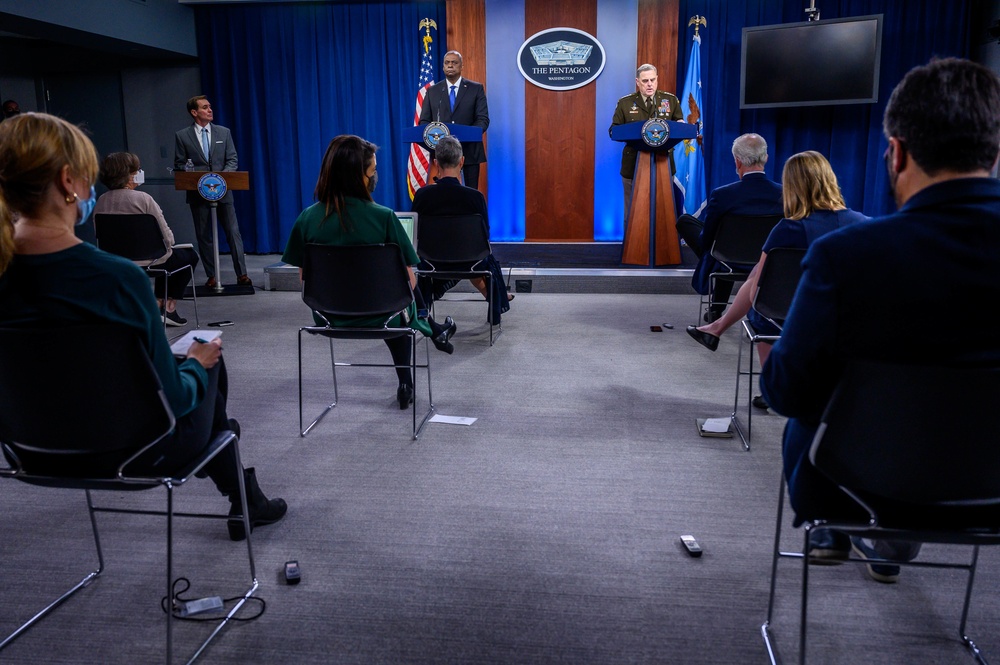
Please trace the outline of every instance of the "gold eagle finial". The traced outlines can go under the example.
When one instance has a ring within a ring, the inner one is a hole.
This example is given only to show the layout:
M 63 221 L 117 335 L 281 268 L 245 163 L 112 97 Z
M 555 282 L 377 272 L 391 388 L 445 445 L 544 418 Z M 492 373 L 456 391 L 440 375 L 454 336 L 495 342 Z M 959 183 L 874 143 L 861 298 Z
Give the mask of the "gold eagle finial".
M 689 26 L 694 25 L 695 27 L 695 37 L 699 36 L 699 26 L 706 27 L 707 29 L 707 21 L 704 16 L 694 15 L 689 21 L 687 25 Z
M 418 29 L 425 29 L 426 34 L 422 38 L 423 45 L 425 50 L 425 54 L 428 52 L 433 39 L 430 34 L 430 29 L 433 28 L 437 30 L 438 26 L 434 20 L 427 18 L 423 18 L 418 25 Z

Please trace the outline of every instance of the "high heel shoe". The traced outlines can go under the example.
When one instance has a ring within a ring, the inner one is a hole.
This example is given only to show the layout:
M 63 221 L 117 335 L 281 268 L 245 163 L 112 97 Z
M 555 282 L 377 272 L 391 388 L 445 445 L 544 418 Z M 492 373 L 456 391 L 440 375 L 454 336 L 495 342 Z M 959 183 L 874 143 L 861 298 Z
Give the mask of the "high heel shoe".
M 697 326 L 687 326 L 686 331 L 693 339 L 707 348 L 711 351 L 716 351 L 718 347 L 720 339 L 719 337 L 703 331 L 698 330 Z
M 400 384 L 397 390 L 397 398 L 400 410 L 405 410 L 414 402 L 414 390 L 412 385 L 404 384 Z
M 431 341 L 437 349 L 451 355 L 454 351 L 454 346 L 449 340 L 455 334 L 457 327 L 451 316 L 447 316 L 444 323 L 439 329 L 439 332 L 432 337 Z

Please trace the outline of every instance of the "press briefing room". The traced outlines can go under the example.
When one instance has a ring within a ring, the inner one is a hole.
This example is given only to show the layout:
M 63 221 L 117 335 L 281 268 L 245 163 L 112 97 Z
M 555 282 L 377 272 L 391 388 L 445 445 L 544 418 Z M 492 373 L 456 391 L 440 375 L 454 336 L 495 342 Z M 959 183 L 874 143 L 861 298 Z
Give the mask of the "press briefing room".
M 0 0 L 0 563 L 0 663 L 83 663 L 637 663 L 990 663 L 1000 646 L 1000 445 L 991 416 L 1000 400 L 1000 340 L 988 311 L 1000 298 L 1000 0 L 31 0 Z

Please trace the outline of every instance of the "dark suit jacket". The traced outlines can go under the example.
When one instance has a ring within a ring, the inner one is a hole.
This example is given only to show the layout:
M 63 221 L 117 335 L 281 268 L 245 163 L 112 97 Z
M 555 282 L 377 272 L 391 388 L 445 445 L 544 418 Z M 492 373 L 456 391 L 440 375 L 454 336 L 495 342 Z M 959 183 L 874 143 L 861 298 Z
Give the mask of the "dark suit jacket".
M 930 321 L 936 331 L 975 315 L 1000 299 L 1000 189 L 1000 181 L 988 178 L 970 178 L 937 183 L 917 193 L 895 214 L 851 225 L 822 237 L 812 245 L 803 263 L 805 270 L 784 328 L 762 371 L 761 388 L 769 406 L 789 418 L 784 435 L 783 456 L 791 503 L 799 519 L 817 517 L 842 517 L 846 505 L 835 486 L 811 466 L 807 453 L 824 409 L 848 362 L 857 358 L 909 364 L 934 363 L 953 367 L 1000 363 L 1000 336 L 995 328 L 956 332 L 943 343 L 927 336 L 927 326 L 918 324 Z M 960 417 L 984 414 L 956 414 Z
M 705 295 L 709 293 L 709 275 L 724 268 L 709 254 L 718 229 L 719 222 L 726 214 L 751 215 L 783 215 L 782 186 L 768 179 L 763 172 L 751 172 L 745 174 L 741 180 L 715 189 L 710 194 L 705 208 L 700 217 L 705 222 L 700 237 L 703 253 L 695 270 L 692 280 L 692 286 L 699 293 Z
M 195 171 L 234 171 L 238 169 L 238 157 L 229 129 L 214 123 L 209 123 L 211 139 L 209 161 L 205 159 L 199 138 L 200 134 L 194 129 L 197 125 L 193 124 L 175 133 L 175 156 L 174 169 L 183 170 L 186 160 L 191 158 Z M 187 204 L 200 204 L 205 202 L 196 191 L 187 191 Z M 228 191 L 221 201 L 232 202 L 232 192 Z
M 485 132 L 490 122 L 487 102 L 483 84 L 463 78 L 456 93 L 455 110 L 451 111 L 447 78 L 442 80 L 428 88 L 419 120 L 420 126 L 433 122 L 452 123 L 480 127 Z M 486 161 L 485 149 L 482 142 L 463 143 L 463 153 L 466 164 L 478 164 Z
M 480 214 L 489 233 L 489 225 L 487 205 L 483 194 L 475 189 L 462 185 L 458 179 L 453 177 L 441 177 L 436 184 L 424 186 L 415 193 L 411 209 L 419 215 L 455 215 Z M 495 307 L 490 317 L 494 324 L 500 323 L 501 313 L 509 310 L 508 294 L 499 263 L 491 254 L 484 262 L 493 275 L 489 281 Z M 448 282 L 442 283 L 440 281 L 428 286 L 433 291 L 435 300 L 457 282 Z M 419 244 L 419 217 L 418 219 L 418 248 Z M 423 296 L 430 296 L 431 290 Z

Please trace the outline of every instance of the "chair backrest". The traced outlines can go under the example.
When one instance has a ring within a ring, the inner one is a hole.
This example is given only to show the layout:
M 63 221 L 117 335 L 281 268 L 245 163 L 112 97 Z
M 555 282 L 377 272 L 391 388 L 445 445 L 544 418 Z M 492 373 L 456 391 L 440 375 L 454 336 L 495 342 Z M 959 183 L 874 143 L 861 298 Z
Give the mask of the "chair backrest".
M 714 242 L 710 252 L 712 257 L 728 266 L 734 264 L 756 264 L 760 257 L 762 248 L 770 232 L 782 217 L 781 215 L 750 216 L 727 214 L 720 219 Z
M 174 428 L 174 419 L 156 373 L 136 331 L 116 324 L 37 328 L 0 328 L 0 443 L 20 459 L 27 474 L 46 476 L 53 466 L 64 467 L 78 456 L 136 451 L 160 439 Z
M 414 299 L 401 249 L 395 244 L 336 246 L 332 245 L 306 244 L 303 271 L 303 300 L 312 310 L 337 316 L 361 317 L 395 313 L 407 308 Z
M 155 217 L 150 214 L 111 214 L 104 213 L 95 215 L 95 231 L 99 248 L 133 261 L 151 261 L 163 256 L 166 251 L 161 230 Z
M 752 307 L 760 314 L 776 324 L 782 322 L 787 316 L 798 284 L 802 275 L 802 261 L 806 253 L 806 249 L 774 248 L 769 252 L 758 279 L 757 290 Z
M 419 213 L 410 211 L 408 212 L 397 212 L 395 213 L 414 248 L 418 247 L 418 229 Z
M 1000 506 L 1000 440 L 991 413 L 1000 403 L 1000 367 L 948 367 L 905 365 L 856 360 L 849 365 L 828 404 L 810 451 L 811 463 L 838 484 L 863 496 L 928 507 L 967 506 Z
M 476 262 L 486 258 L 491 252 L 486 224 L 480 214 L 439 216 L 423 215 L 420 219 L 420 245 L 417 250 L 420 257 L 433 265 L 461 263 L 467 264 Z

